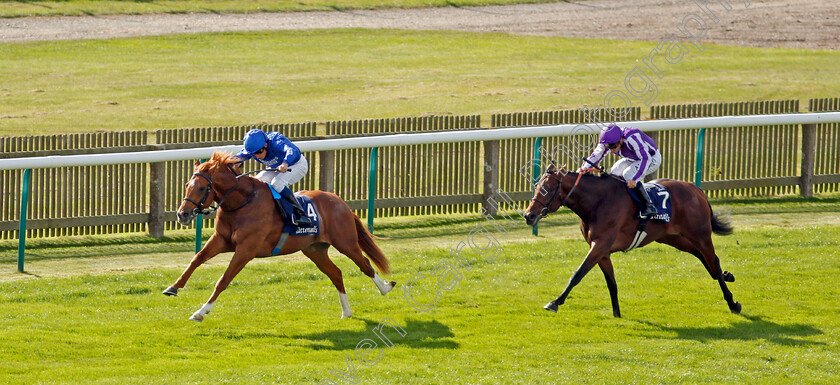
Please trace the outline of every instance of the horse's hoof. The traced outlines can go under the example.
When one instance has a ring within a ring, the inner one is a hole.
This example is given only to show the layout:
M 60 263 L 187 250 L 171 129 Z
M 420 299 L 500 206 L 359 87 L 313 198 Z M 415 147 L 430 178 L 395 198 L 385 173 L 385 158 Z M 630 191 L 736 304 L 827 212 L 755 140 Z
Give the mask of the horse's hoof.
M 202 322 L 204 318 L 204 316 L 199 314 L 194 314 L 188 319 L 190 320 L 198 322 Z
M 389 293 L 395 287 L 397 283 L 394 281 L 390 281 L 384 288 L 383 290 L 380 290 L 380 292 L 383 296 Z
M 178 294 L 178 289 L 174 287 L 171 286 L 162 292 L 162 294 L 169 296 L 177 296 Z
M 741 310 L 742 310 L 742 306 L 740 303 L 736 302 L 735 301 L 734 305 L 730 306 L 730 311 L 734 314 L 740 314 Z
M 733 282 L 735 281 L 735 277 L 734 276 L 731 272 L 727 271 L 724 271 L 723 274 L 723 278 L 725 282 Z
M 548 310 L 556 313 L 558 310 L 558 306 L 555 302 L 551 302 L 544 306 L 545 311 L 546 310 Z
M 351 318 L 352 316 L 352 314 L 342 314 L 341 319 Z

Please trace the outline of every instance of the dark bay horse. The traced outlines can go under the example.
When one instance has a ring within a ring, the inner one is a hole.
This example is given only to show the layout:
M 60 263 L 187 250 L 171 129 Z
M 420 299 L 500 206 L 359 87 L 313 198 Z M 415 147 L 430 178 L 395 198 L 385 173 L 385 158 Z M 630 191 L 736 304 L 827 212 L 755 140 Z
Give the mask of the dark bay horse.
M 639 221 L 636 215 L 639 211 L 627 191 L 625 183 L 616 177 L 605 174 L 598 176 L 586 173 L 581 174 L 551 167 L 537 185 L 533 199 L 525 214 L 526 223 L 533 227 L 542 218 L 565 205 L 581 218 L 581 232 L 591 247 L 582 264 L 573 274 L 566 288 L 558 298 L 546 305 L 544 309 L 556 312 L 559 305 L 563 304 L 572 288 L 597 264 L 604 274 L 609 291 L 614 317 L 620 317 L 617 288 L 610 256 L 613 252 L 627 250 L 634 242 Z M 735 301 L 725 282 L 734 282 L 734 275 L 721 269 L 719 259 L 715 252 L 711 234 L 727 235 L 732 233 L 732 226 L 713 213 L 705 194 L 693 184 L 669 179 L 659 179 L 654 182 L 665 186 L 669 192 L 672 205 L 671 222 L 666 223 L 650 220 L 646 227 L 647 237 L 636 247 L 641 247 L 654 241 L 672 246 L 682 251 L 690 253 L 699 259 L 713 279 L 718 281 L 731 313 L 740 313 L 741 305 Z
M 218 205 L 214 233 L 174 284 L 163 292 L 167 295 L 177 295 L 178 290 L 183 288 L 196 268 L 214 256 L 226 252 L 235 252 L 226 271 L 218 281 L 210 298 L 190 319 L 201 322 L 212 307 L 219 295 L 248 262 L 255 258 L 270 257 L 282 234 L 283 224 L 268 185 L 258 179 L 240 176 L 239 160 L 230 154 L 216 152 L 209 161 L 202 163 L 196 162 L 193 176 L 187 181 L 185 197 L 177 212 L 178 221 L 185 225 L 190 223 L 198 213 L 206 212 L 214 201 Z M 330 260 L 327 251 L 331 245 L 354 262 L 361 271 L 373 280 L 382 295 L 386 294 L 396 285 L 393 281 L 386 283 L 376 273 L 365 255 L 373 262 L 381 273 L 390 274 L 389 261 L 375 243 L 373 237 L 341 198 L 331 193 L 319 191 L 307 191 L 300 193 L 311 199 L 320 217 L 320 235 L 289 236 L 277 256 L 302 251 L 322 272 L 328 276 L 338 291 L 343 318 L 350 317 L 351 313 L 340 269 Z

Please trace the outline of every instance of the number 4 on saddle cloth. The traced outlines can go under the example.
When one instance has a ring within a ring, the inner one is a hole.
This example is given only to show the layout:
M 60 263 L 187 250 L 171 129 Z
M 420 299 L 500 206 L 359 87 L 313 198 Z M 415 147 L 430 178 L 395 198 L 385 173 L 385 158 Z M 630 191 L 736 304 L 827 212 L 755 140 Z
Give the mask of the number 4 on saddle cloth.
M 319 227 L 320 217 L 316 207 L 309 197 L 295 194 L 295 197 L 302 207 L 311 221 L 311 225 L 307 226 L 297 226 L 292 224 L 289 215 L 295 215 L 292 204 L 285 199 L 281 199 L 281 195 L 275 190 L 273 186 L 269 185 L 272 195 L 276 202 L 282 202 L 283 207 L 278 209 L 284 210 L 287 214 L 281 216 L 284 218 L 283 235 L 273 251 L 272 255 L 278 254 L 282 248 L 289 235 L 297 236 L 304 235 L 319 235 Z
M 667 223 L 671 220 L 672 207 L 670 198 L 670 194 L 664 186 L 653 183 L 642 183 L 656 210 L 656 214 L 647 218 L 650 220 L 655 220 Z M 640 212 L 644 209 L 644 202 L 641 202 L 634 192 L 628 188 L 627 190 L 633 200 L 639 208 Z

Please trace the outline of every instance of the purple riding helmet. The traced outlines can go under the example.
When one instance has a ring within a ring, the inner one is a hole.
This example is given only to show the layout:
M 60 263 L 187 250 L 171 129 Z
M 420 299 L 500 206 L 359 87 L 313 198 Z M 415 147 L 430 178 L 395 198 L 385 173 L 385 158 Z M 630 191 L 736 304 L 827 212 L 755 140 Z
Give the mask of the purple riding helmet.
M 600 136 L 600 143 L 607 145 L 614 143 L 616 143 L 620 141 L 622 137 L 622 132 L 620 127 L 615 124 L 612 124 L 605 129 L 601 131 Z
M 266 134 L 262 131 L 258 129 L 252 129 L 245 134 L 244 139 L 244 146 L 245 151 L 249 154 L 253 154 L 263 148 L 268 140 Z

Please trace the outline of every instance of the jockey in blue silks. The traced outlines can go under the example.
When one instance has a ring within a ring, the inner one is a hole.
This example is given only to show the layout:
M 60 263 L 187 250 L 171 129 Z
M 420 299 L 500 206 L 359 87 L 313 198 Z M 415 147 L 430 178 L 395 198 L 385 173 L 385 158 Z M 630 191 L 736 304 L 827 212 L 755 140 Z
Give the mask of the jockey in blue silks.
M 276 170 L 264 170 L 258 173 L 255 177 L 274 187 L 284 199 L 291 203 L 298 218 L 297 220 L 291 215 L 291 222 L 298 226 L 305 226 L 310 225 L 311 221 L 291 191 L 288 186 L 298 182 L 308 173 L 308 162 L 297 146 L 282 134 L 278 132 L 272 132 L 266 133 L 258 129 L 252 129 L 245 134 L 243 141 L 243 149 L 235 156 L 245 161 L 253 158 L 263 165 Z M 277 203 L 283 210 L 279 198 Z
M 641 214 L 642 217 L 646 218 L 657 213 L 650 198 L 641 183 L 646 176 L 655 172 L 662 163 L 662 156 L 653 139 L 636 128 L 628 127 L 622 128 L 614 124 L 612 124 L 600 133 L 600 141 L 593 152 L 580 167 L 580 171 L 597 166 L 605 157 L 607 150 L 623 158 L 613 165 L 609 172 L 614 175 L 623 177 L 627 182 L 627 187 L 631 189 L 642 202 L 646 202 L 646 206 Z

